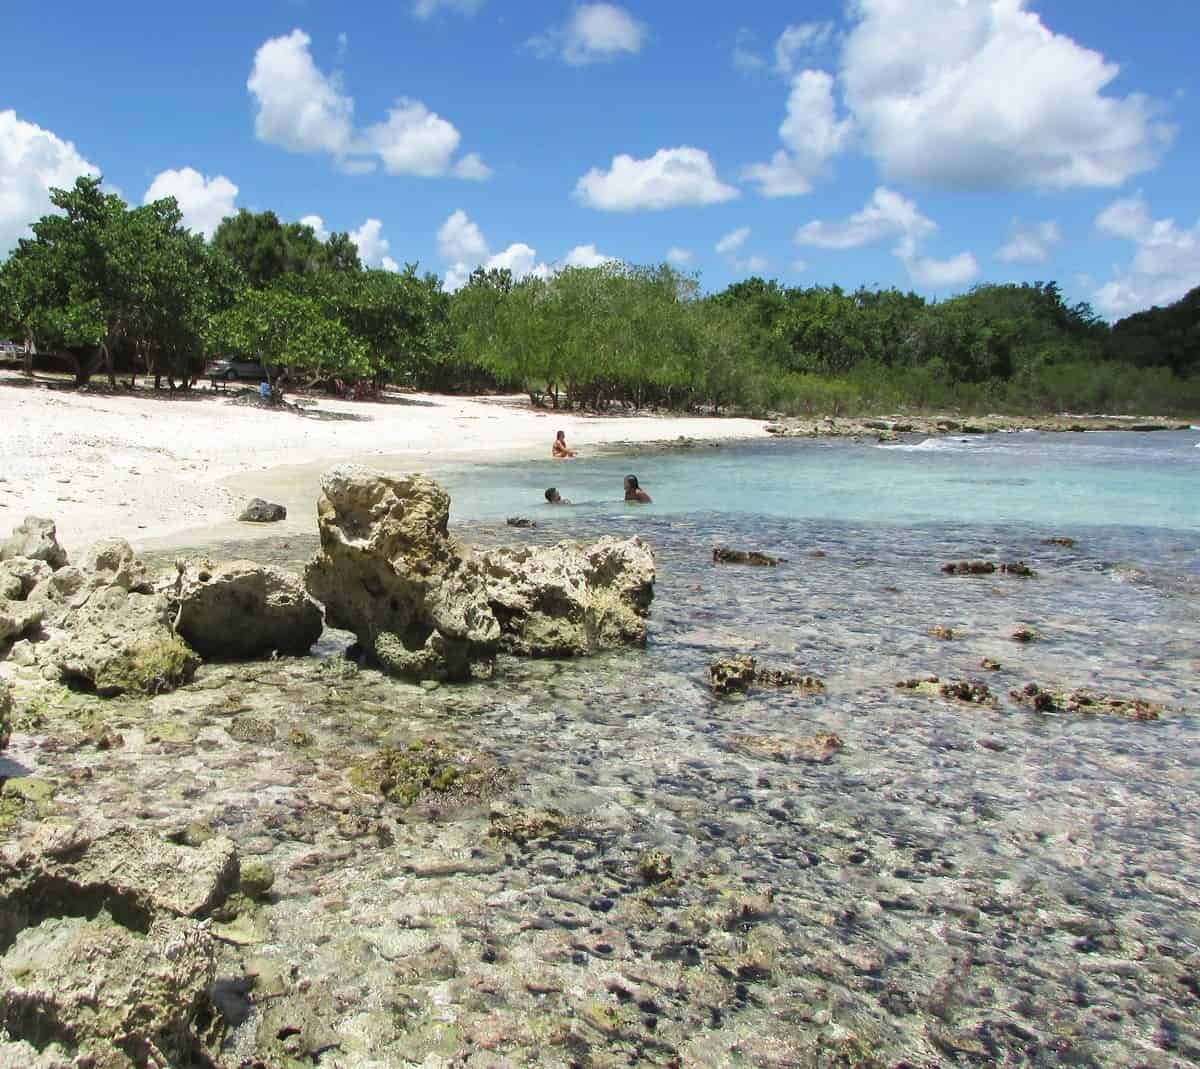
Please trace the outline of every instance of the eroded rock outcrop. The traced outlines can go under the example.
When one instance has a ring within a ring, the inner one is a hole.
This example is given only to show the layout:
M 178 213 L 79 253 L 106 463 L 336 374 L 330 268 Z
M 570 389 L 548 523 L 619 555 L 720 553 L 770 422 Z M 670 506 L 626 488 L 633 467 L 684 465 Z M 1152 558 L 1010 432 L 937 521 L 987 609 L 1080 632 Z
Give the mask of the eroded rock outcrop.
M 417 679 L 458 680 L 488 673 L 498 649 L 530 657 L 575 655 L 646 641 L 645 618 L 653 592 L 653 553 L 638 539 L 603 539 L 588 548 L 565 542 L 555 546 L 497 550 L 475 557 L 448 535 L 449 497 L 437 483 L 423 475 L 390 476 L 360 468 L 343 467 L 326 474 L 317 508 L 322 548 L 305 573 L 309 592 L 325 605 L 327 624 L 354 632 L 362 649 L 389 672 Z
M 43 555 L 36 557 L 12 557 L 1 564 L 0 589 L 10 597 L 0 599 L 0 645 L 45 631 L 31 658 L 55 671 L 62 681 L 80 685 L 106 696 L 129 692 L 156 693 L 172 689 L 190 678 L 199 661 L 194 652 L 172 631 L 169 601 L 155 590 L 152 578 L 125 541 L 117 539 L 98 542 L 76 567 L 65 563 L 65 554 L 54 553 L 52 521 L 26 521 L 9 542 Z M 52 566 L 45 558 L 61 562 Z
M 243 659 L 274 653 L 300 655 L 307 653 L 324 629 L 320 607 L 307 595 L 302 581 L 296 576 L 272 566 L 241 560 L 214 567 L 206 563 L 183 565 L 171 600 L 176 610 L 174 619 L 175 631 L 204 658 Z
M 480 566 L 448 534 L 449 496 L 435 481 L 421 474 L 391 476 L 350 465 L 333 469 L 324 477 L 317 507 L 321 549 L 306 571 L 307 590 L 325 606 L 327 624 L 354 632 L 362 649 L 391 673 L 420 679 L 463 680 L 492 662 L 500 637 L 500 627 L 488 604 Z
M 482 556 L 488 603 L 500 625 L 502 650 L 524 656 L 577 656 L 628 645 L 644 645 L 647 636 L 646 619 L 653 596 L 655 568 L 652 550 L 637 536 L 623 540 L 608 536 L 589 546 L 564 541 L 548 547 L 525 547 L 494 550 Z
M 54 570 L 68 564 L 68 554 L 57 542 L 55 522 L 49 519 L 30 516 L 14 529 L 10 537 L 0 543 L 0 561 L 7 561 L 14 558 L 24 558 L 43 561 Z
M 211 1013 L 209 990 L 215 976 L 215 946 L 203 919 L 237 886 L 238 862 L 232 842 L 216 838 L 196 849 L 175 846 L 145 831 L 124 827 L 95 831 L 46 824 L 16 860 L 0 860 L 0 1065 L 90 1065 L 102 1069 L 191 1064 L 199 1046 L 198 1019 Z

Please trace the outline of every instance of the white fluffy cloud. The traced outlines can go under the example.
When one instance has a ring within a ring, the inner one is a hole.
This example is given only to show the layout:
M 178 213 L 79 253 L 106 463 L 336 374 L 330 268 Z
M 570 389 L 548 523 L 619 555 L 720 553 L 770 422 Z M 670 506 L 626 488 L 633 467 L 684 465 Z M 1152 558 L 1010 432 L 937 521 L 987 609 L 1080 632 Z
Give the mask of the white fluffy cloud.
M 418 100 L 401 99 L 389 110 L 386 121 L 369 126 L 365 132 L 365 144 L 379 156 L 387 173 L 432 177 L 447 173 L 454 153 L 462 137 L 452 123 L 431 112 Z
M 694 258 L 694 254 L 692 250 L 676 246 L 671 246 L 666 253 L 666 260 L 672 265 L 680 267 L 690 264 Z
M 458 13 L 468 16 L 474 15 L 482 7 L 485 0 L 415 0 L 412 10 L 415 17 L 424 20 L 429 19 L 442 11 Z
M 752 229 L 748 226 L 743 226 L 727 233 L 720 238 L 715 246 L 715 250 L 718 254 L 725 255 L 739 250 L 748 238 Z
M 143 197 L 144 204 L 170 196 L 175 198 L 183 215 L 183 222 L 188 228 L 203 234 L 206 238 L 211 236 L 223 218 L 234 213 L 238 187 L 222 174 L 209 178 L 192 168 L 186 167 L 179 170 L 164 170 L 156 176 Z
M 792 79 L 786 114 L 778 133 L 786 149 L 777 151 L 769 162 L 750 165 L 743 170 L 743 177 L 758 184 L 762 193 L 770 198 L 811 192 L 813 181 L 823 173 L 830 159 L 848 146 L 853 130 L 852 120 L 838 118 L 833 93 L 834 78 L 824 71 L 804 70 Z
M 570 65 L 579 66 L 616 59 L 625 54 L 635 54 L 640 52 L 647 29 L 625 8 L 614 4 L 601 2 L 577 5 L 569 22 L 562 28 L 552 30 L 531 39 L 528 43 L 543 59 L 556 55 Z
M 609 263 L 620 263 L 619 259 L 598 251 L 595 244 L 578 245 L 568 251 L 556 266 L 538 260 L 536 248 L 522 242 L 516 242 L 499 252 L 492 254 L 480 227 L 461 210 L 456 210 L 444 222 L 437 232 L 438 253 L 448 265 L 443 283 L 445 289 L 452 292 L 465 285 L 474 269 L 482 266 L 485 270 L 508 269 L 517 281 L 532 276 L 549 279 L 560 267 L 597 267 Z
M 856 17 L 843 52 L 841 79 L 847 105 L 864 136 L 866 148 L 888 177 L 931 186 L 963 189 L 1113 187 L 1156 164 L 1170 131 L 1155 120 L 1155 108 L 1143 95 L 1112 96 L 1104 93 L 1120 70 L 1098 53 L 1048 29 L 1023 0 L 857 0 Z
M 8 252 L 20 237 L 27 236 L 29 224 L 50 211 L 49 189 L 70 187 L 78 176 L 99 174 L 98 168 L 83 157 L 72 142 L 64 141 L 49 131 L 17 117 L 15 110 L 0 111 L 0 257 Z
M 354 174 L 369 172 L 381 163 L 388 174 L 431 177 L 448 175 L 477 180 L 489 177 L 490 171 L 477 154 L 471 153 L 454 162 L 453 157 L 462 138 L 456 127 L 417 100 L 400 97 L 389 110 L 386 118 L 359 131 L 354 124 L 354 100 L 344 91 L 339 77 L 321 72 L 310 53 L 311 38 L 299 28 L 286 35 L 268 40 L 257 51 L 247 87 L 257 102 L 255 128 L 258 139 L 294 152 L 329 154 L 341 170 Z
M 799 245 L 838 250 L 856 249 L 891 238 L 906 238 L 916 241 L 936 231 L 936 224 L 921 213 L 913 201 L 883 186 L 877 188 L 864 208 L 839 223 L 815 220 L 800 226 L 794 240 Z
M 787 26 L 776 41 L 775 48 L 775 72 L 785 75 L 792 75 L 797 56 L 819 50 L 827 46 L 833 39 L 835 28 L 833 22 L 811 22 Z
M 323 74 L 316 66 L 308 49 L 312 38 L 297 28 L 287 35 L 267 40 L 257 51 L 247 87 L 257 100 L 255 131 L 259 140 L 296 152 L 325 152 L 341 158 L 350 149 L 353 136 L 353 100 L 342 91 L 337 79 Z
M 1016 220 L 1010 228 L 1009 239 L 995 254 L 996 258 L 1006 262 L 1024 264 L 1041 264 L 1048 260 L 1052 247 L 1061 241 L 1061 235 L 1056 222 L 1026 223 Z
M 914 284 L 931 289 L 942 289 L 962 285 L 976 278 L 979 272 L 978 264 L 973 254 L 969 252 L 963 252 L 947 259 L 942 259 L 897 253 L 898 257 L 905 266 Z
M 563 260 L 564 266 L 570 267 L 593 268 L 598 267 L 611 263 L 620 263 L 618 259 L 599 252 L 594 244 L 574 246 L 566 255 Z
M 706 151 L 685 146 L 659 150 L 650 158 L 639 160 L 625 154 L 615 156 L 607 172 L 594 167 L 577 181 L 575 197 L 590 207 L 610 211 L 629 211 L 639 209 L 664 209 L 687 205 L 705 205 L 732 200 L 740 195 L 738 189 L 720 182 Z
M 319 240 L 324 241 L 328 239 L 329 233 L 325 226 L 323 218 L 315 214 L 303 216 L 299 221 L 303 225 L 309 226 L 313 230 L 315 235 Z
M 1096 308 L 1113 320 L 1153 306 L 1172 303 L 1200 284 L 1200 219 L 1192 227 L 1181 227 L 1171 218 L 1155 220 L 1141 193 L 1116 201 L 1101 213 L 1096 222 L 1097 229 L 1104 235 L 1132 242 L 1135 254 L 1127 267 L 1114 268 L 1114 277 L 1094 294 Z
M 357 229 L 350 232 L 349 236 L 358 248 L 359 256 L 364 266 L 372 268 L 382 268 L 389 271 L 399 271 L 399 265 L 389 254 L 390 242 L 382 236 L 382 222 L 375 218 L 369 218 Z
M 463 261 L 475 264 L 481 263 L 488 257 L 488 245 L 478 225 L 469 219 L 465 211 L 460 209 L 453 212 L 444 222 L 437 232 L 438 253 L 445 262 Z
M 876 189 L 864 207 L 844 220 L 834 222 L 815 220 L 800 226 L 794 239 L 798 245 L 833 250 L 850 250 L 892 239 L 897 241 L 891 253 L 903 264 L 914 283 L 936 289 L 964 283 L 978 275 L 978 264 L 973 254 L 964 252 L 944 260 L 923 256 L 919 252 L 920 243 L 937 231 L 937 224 L 921 213 L 915 202 L 882 185 Z

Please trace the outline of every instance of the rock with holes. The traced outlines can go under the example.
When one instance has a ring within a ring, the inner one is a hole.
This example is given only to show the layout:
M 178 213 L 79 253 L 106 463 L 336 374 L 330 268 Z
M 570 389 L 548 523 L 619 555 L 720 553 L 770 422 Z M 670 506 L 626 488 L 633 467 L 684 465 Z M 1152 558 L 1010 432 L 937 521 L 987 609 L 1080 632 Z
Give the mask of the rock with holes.
M 23 558 L 43 561 L 55 570 L 68 564 L 68 554 L 57 542 L 55 521 L 49 519 L 30 516 L 14 529 L 10 537 L 0 543 L 0 561 L 7 561 L 14 558 Z
M 231 841 L 214 837 L 196 849 L 177 846 L 141 829 L 120 826 L 102 831 L 43 823 L 18 857 L 0 859 L 0 1065 L 90 1066 L 105 1069 L 194 1064 L 203 1024 L 213 1016 L 208 994 L 215 975 L 215 948 L 205 918 L 224 901 L 238 883 L 238 860 Z
M 646 620 L 654 592 L 655 564 L 652 550 L 637 536 L 628 539 L 604 538 L 589 546 L 564 541 L 551 546 L 533 546 L 493 550 L 482 557 L 488 602 L 501 627 L 501 649 L 524 656 L 577 656 L 628 645 L 643 646 L 647 637 Z
M 363 651 L 391 673 L 417 679 L 460 680 L 487 673 L 500 641 L 500 626 L 488 601 L 485 581 L 479 563 L 448 534 L 449 496 L 435 481 L 421 474 L 393 476 L 353 466 L 335 468 L 324 477 L 318 502 L 319 552 L 305 572 L 310 594 L 324 604 L 327 624 L 354 632 Z
M 198 1019 L 210 1013 L 208 992 L 216 973 L 214 941 L 206 927 L 192 920 L 164 919 L 153 922 L 145 933 L 119 925 L 103 914 L 95 917 L 65 916 L 47 920 L 21 932 L 0 961 L 0 1037 L 0 1065 L 30 1065 L 18 1059 L 27 1051 L 53 1051 L 57 1060 L 43 1064 L 99 1069 L 136 1069 L 194 1064 Z
M 308 652 L 321 634 L 323 623 L 320 607 L 308 595 L 300 578 L 273 566 L 240 560 L 213 567 L 203 564 L 186 565 L 180 573 L 171 599 L 176 608 L 175 627 L 178 634 L 204 658 L 243 659 L 275 653 L 300 655 Z

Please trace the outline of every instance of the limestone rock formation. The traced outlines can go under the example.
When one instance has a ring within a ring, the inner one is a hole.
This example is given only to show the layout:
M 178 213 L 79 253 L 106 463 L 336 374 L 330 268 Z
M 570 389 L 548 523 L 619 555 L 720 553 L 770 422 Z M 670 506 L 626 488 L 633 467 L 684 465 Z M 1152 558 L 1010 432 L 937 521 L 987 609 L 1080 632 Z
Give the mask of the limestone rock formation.
M 473 662 L 491 663 L 499 641 L 501 630 L 488 603 L 481 569 L 448 534 L 449 496 L 434 480 L 419 474 L 392 476 L 355 467 L 338 467 L 324 476 L 317 511 L 322 548 L 305 573 L 309 592 L 325 606 L 327 624 L 354 632 L 362 649 L 391 673 L 422 679 L 459 680 L 471 677 Z
M 501 646 L 506 652 L 527 656 L 577 656 L 627 645 L 643 645 L 646 640 L 646 618 L 653 596 L 655 566 L 652 551 L 639 537 L 620 540 L 606 537 L 587 547 L 564 541 L 548 547 L 525 547 L 494 550 L 482 556 L 489 604 L 501 628 Z
M 9 538 L 0 543 L 0 562 L 19 557 L 45 561 L 51 568 L 56 569 L 69 563 L 67 553 L 59 544 L 56 537 L 56 526 L 53 520 L 29 516 L 15 529 Z
M 449 497 L 438 484 L 424 475 L 391 476 L 348 466 L 326 474 L 318 504 L 321 551 L 305 572 L 309 592 L 325 605 L 327 624 L 353 631 L 364 651 L 390 672 L 419 679 L 456 680 L 487 672 L 498 649 L 525 656 L 569 656 L 646 641 L 645 618 L 653 595 L 654 567 L 652 551 L 639 539 L 603 539 L 588 548 L 564 541 L 555 546 L 502 549 L 473 557 L 448 535 Z
M 196 850 L 175 846 L 147 832 L 123 826 L 104 831 L 45 824 L 19 857 L 0 859 L 0 1065 L 90 1066 L 105 1069 L 191 1064 L 200 1043 L 198 1020 L 212 1015 L 208 995 L 215 976 L 215 946 L 207 926 L 200 922 L 237 886 L 238 863 L 232 842 L 215 838 Z
M 287 516 L 287 510 L 285 506 L 258 498 L 253 498 L 247 504 L 238 517 L 239 522 L 270 523 L 284 520 Z
M 281 569 L 244 560 L 214 566 L 192 564 L 182 569 L 172 601 L 176 608 L 175 630 L 191 647 L 206 658 L 243 659 L 272 653 L 301 655 L 307 653 L 324 629 L 320 607 L 308 596 L 300 579 Z

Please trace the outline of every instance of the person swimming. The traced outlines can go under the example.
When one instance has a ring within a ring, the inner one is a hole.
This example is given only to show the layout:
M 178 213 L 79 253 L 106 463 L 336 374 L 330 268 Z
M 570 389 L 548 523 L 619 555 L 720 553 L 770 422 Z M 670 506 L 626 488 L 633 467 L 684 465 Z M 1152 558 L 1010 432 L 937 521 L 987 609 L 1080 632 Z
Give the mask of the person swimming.
M 545 499 L 547 503 L 554 505 L 570 505 L 571 503 L 568 499 L 563 499 L 556 487 L 551 487 L 545 490 Z
M 638 478 L 631 474 L 624 477 L 624 499 L 626 502 L 647 503 L 651 503 L 652 499 L 645 490 L 641 489 L 639 485 Z
M 577 452 L 568 447 L 565 440 L 565 432 L 559 429 L 556 434 L 552 447 L 552 458 L 557 459 L 565 459 L 577 457 Z

